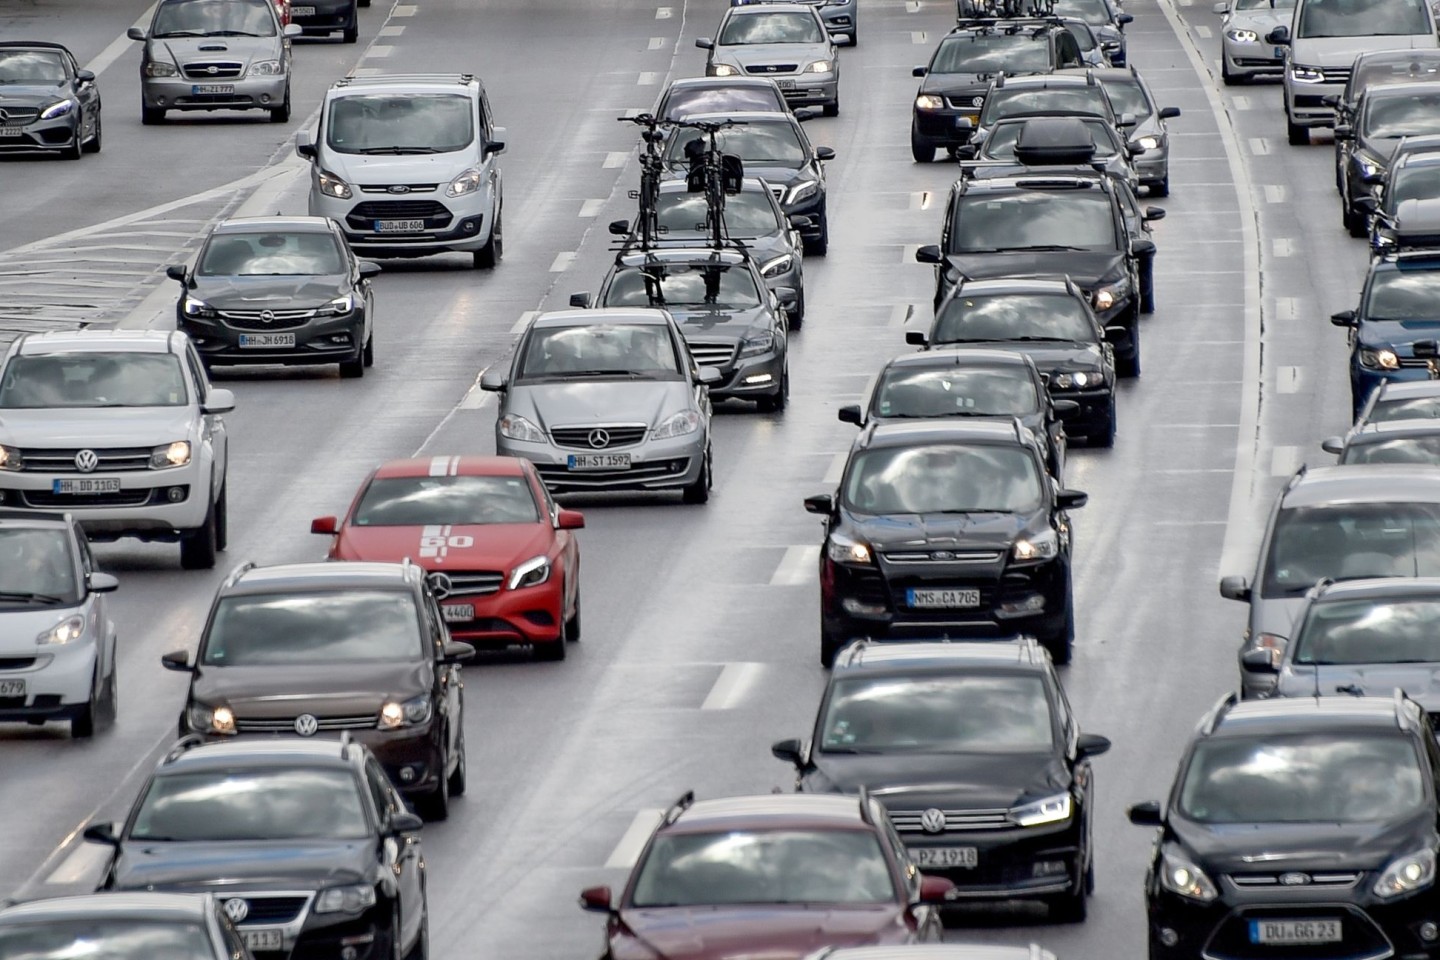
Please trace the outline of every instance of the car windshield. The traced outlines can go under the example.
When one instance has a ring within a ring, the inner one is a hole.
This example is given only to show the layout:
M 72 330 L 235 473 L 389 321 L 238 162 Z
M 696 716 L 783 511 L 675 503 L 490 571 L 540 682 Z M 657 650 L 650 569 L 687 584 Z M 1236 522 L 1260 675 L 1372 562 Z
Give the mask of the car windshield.
M 331 102 L 325 126 L 326 141 L 333 150 L 349 154 L 428 154 L 460 151 L 474 142 L 475 109 L 470 97 L 453 94 L 357 95 L 340 96 Z
M 1002 70 L 1008 75 L 1046 72 L 1051 67 L 1050 48 L 1044 34 L 1037 39 L 1028 32 L 1011 33 L 1000 32 L 968 33 L 946 38 L 941 43 L 928 68 L 929 74 L 977 74 L 992 75 Z
M 1300 596 L 1322 578 L 1343 579 L 1431 576 L 1440 575 L 1440 503 L 1413 502 L 1363 503 L 1324 504 L 1283 509 L 1277 518 L 1265 570 L 1263 596 Z
M 1388 58 L 1368 58 L 1353 70 L 1348 91 L 1352 99 L 1358 97 L 1366 87 L 1388 84 L 1434 81 L 1440 73 L 1440 57 L 1433 51 L 1408 51 L 1405 59 L 1396 61 Z
M 422 477 L 378 477 L 367 486 L 350 522 L 359 527 L 381 526 L 478 525 L 539 522 L 539 512 L 528 480 L 523 476 L 426 476 Z
M 1292 654 L 1294 663 L 1309 665 L 1332 665 L 1430 663 L 1440 661 L 1440 600 L 1426 598 L 1315 602 L 1294 638 Z
M 1278 9 L 1293 9 L 1296 0 L 1233 0 L 1233 11 L 1244 11 Z
M 1440 433 L 1425 436 L 1395 437 L 1372 441 L 1368 440 L 1353 443 L 1346 447 L 1339 463 L 1348 464 L 1397 463 L 1408 464 L 1440 465 Z
M 1440 419 L 1440 395 L 1408 398 L 1384 399 L 1377 400 L 1368 417 L 1368 422 L 1374 423 L 1413 419 L 1422 420 Z
M 1423 35 L 1433 33 L 1433 28 L 1425 14 L 1422 0 L 1308 0 L 1300 7 L 1295 32 L 1295 38 L 1352 37 L 1395 35 Z
M 884 371 L 875 390 L 871 413 L 879 417 L 925 418 L 955 416 L 1029 416 L 1039 411 L 1039 398 L 1027 367 L 1015 366 L 993 367 L 948 365 L 942 368 L 891 367 Z
M 67 81 L 67 76 L 61 54 L 57 51 L 21 50 L 0 50 L 0 84 L 58 84 Z
M 342 590 L 272 594 L 235 594 L 220 599 L 202 646 L 201 663 L 206 666 L 225 667 L 320 665 L 362 662 L 406 662 L 420 660 L 425 649 L 420 633 L 420 616 L 409 590 L 374 590 L 349 588 Z
M 327 232 L 301 232 L 293 233 L 266 232 L 241 234 L 228 233 L 211 238 L 199 262 L 197 274 L 203 276 L 265 276 L 336 275 L 345 272 L 343 255 L 333 236 Z
M 372 836 L 355 776 L 346 769 L 300 768 L 241 768 L 173 772 L 154 777 L 135 815 L 127 839 L 163 842 L 211 842 L 277 840 L 359 840 Z
M 917 677 L 872 677 L 836 682 L 830 695 L 819 729 L 820 751 L 841 753 L 904 752 L 958 753 L 1047 753 L 1054 750 L 1055 736 L 1050 705 L 1041 678 L 1034 675 L 973 674 Z
M 8 526 L 0 528 L 0 556 L 7 558 L 0 566 L 0 607 L 15 604 L 71 602 L 78 599 L 74 557 L 71 550 L 69 536 L 59 527 L 30 527 Z
M 813 14 L 805 12 L 766 12 L 762 13 L 736 13 L 729 18 L 716 42 L 722 45 L 806 43 L 821 43 L 825 37 L 825 32 L 819 21 Z
M 1028 120 L 1001 121 L 991 131 L 984 141 L 981 153 L 982 159 L 1015 161 L 1018 140 Z M 1104 120 L 1094 117 L 1085 117 L 1076 119 L 1085 125 L 1090 135 L 1090 141 L 1094 149 L 1093 158 L 1102 160 L 1109 159 L 1119 153 L 1119 143 L 1113 131 Z
M 1081 20 L 1071 19 L 1065 21 L 1066 29 L 1074 39 L 1082 52 L 1088 53 L 1094 50 L 1099 44 L 1099 40 L 1090 25 Z
M 1440 322 L 1440 269 L 1382 269 L 1372 274 L 1363 311 L 1364 319 L 1372 321 L 1418 321 L 1428 323 Z
M 1110 10 L 1105 0 L 1055 0 L 1052 13 L 1056 16 L 1079 19 L 1091 25 L 1098 25 L 1109 23 L 1111 19 Z
M 761 189 L 747 189 L 740 193 L 727 196 L 724 203 L 724 220 L 728 236 L 740 239 L 752 239 L 777 233 L 783 229 L 770 199 Z M 657 219 L 664 238 L 670 240 L 703 238 L 709 236 L 707 200 L 703 193 L 674 193 L 659 193 L 657 205 Z
M 1100 190 L 1078 189 L 1005 193 L 975 192 L 962 199 L 951 231 L 948 253 L 980 253 L 1034 250 L 1071 250 L 1112 251 L 1118 248 L 1111 197 Z
M 216 956 L 216 949 L 201 922 L 176 919 L 171 920 L 102 915 L 86 917 L 61 917 L 0 923 L 0 960 L 77 960 L 82 957 L 97 960 L 193 960 Z
M 1377 139 L 1397 139 L 1404 136 L 1415 136 L 1440 133 L 1440 93 L 1407 93 L 1403 95 L 1367 96 L 1367 103 L 1362 120 L 1362 132 L 1365 137 Z
M 1065 293 L 1049 294 L 1000 294 L 985 296 L 968 296 L 962 291 L 943 303 L 936 319 L 931 341 L 936 344 L 976 341 L 1033 340 L 1060 340 L 1095 343 L 1098 339 L 1091 316 L 1081 301 Z
M 520 379 L 581 376 L 617 376 L 648 379 L 674 379 L 680 376 L 680 363 L 668 328 L 661 324 L 602 323 L 577 326 L 535 328 L 527 340 L 518 375 Z
M 618 269 L 605 293 L 604 307 L 661 307 L 710 306 L 753 309 L 761 304 L 761 295 L 753 275 L 742 266 L 666 263 L 662 264 Z
M 1143 121 L 1151 115 L 1152 109 L 1141 84 L 1132 74 L 1127 77 L 1104 81 L 1103 87 L 1116 114 L 1132 114 L 1137 121 Z
M 179 358 L 169 353 L 117 353 L 93 351 L 78 351 L 70 354 L 22 355 L 12 357 L 0 379 L 0 409 L 186 406 L 188 402 L 184 375 Z
M 1005 117 L 1053 114 L 1086 114 L 1110 119 L 1113 113 L 1103 87 L 1077 84 L 1047 88 L 995 89 L 987 96 L 980 121 L 981 126 L 988 126 Z
M 1434 199 L 1440 196 L 1440 164 L 1428 163 L 1424 165 L 1402 166 L 1392 172 L 1387 183 L 1383 198 L 1386 211 L 1393 214 L 1405 200 Z
M 856 455 L 847 471 L 844 490 L 846 506 L 862 514 L 879 515 L 947 513 L 1032 512 L 1044 503 L 1040 469 L 1034 456 L 1025 448 L 1010 445 L 958 443 L 871 449 Z
M 669 833 L 656 837 L 639 869 L 630 903 L 636 907 L 830 903 L 871 904 L 895 901 L 895 891 L 891 871 L 876 835 L 868 830 L 829 829 L 737 830 L 709 833 Z
M 1360 734 L 1328 732 L 1309 734 L 1275 734 L 1205 738 L 1196 747 L 1179 792 L 1179 808 L 1188 819 L 1211 824 L 1254 823 L 1355 823 L 1389 821 L 1418 812 L 1426 799 L 1418 757 L 1410 740 L 1401 733 Z
M 672 89 L 665 103 L 663 119 L 676 119 L 697 114 L 750 112 L 783 112 L 788 109 L 778 89 L 768 84 L 762 85 L 756 84 L 730 87 L 685 87 Z
M 216 35 L 270 37 L 276 35 L 276 21 L 270 0 L 164 0 L 155 15 L 151 35 L 156 38 Z
M 751 120 L 744 125 L 726 128 L 718 131 L 717 140 L 721 152 L 739 157 L 745 163 L 798 167 L 807 161 L 806 151 L 795 128 L 788 122 L 767 122 Z M 687 165 L 685 145 L 702 137 L 702 131 L 683 127 L 675 132 L 668 149 L 668 159 L 671 164 Z

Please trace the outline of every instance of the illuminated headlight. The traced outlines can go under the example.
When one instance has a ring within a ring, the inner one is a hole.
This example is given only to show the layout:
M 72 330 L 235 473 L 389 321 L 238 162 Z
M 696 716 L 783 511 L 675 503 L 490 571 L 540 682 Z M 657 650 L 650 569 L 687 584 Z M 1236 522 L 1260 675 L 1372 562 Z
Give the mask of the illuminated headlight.
M 317 182 L 319 190 L 324 195 L 343 200 L 350 199 L 353 194 L 350 186 L 343 180 L 325 171 L 317 171 Z
M 343 316 L 353 311 L 356 306 L 356 301 L 353 295 L 348 294 L 331 301 L 317 311 L 320 316 Z
M 70 643 L 84 636 L 86 622 L 83 616 L 76 615 L 64 620 L 37 636 L 36 643 L 42 645 L 62 645 Z
M 0 469 L 12 471 L 18 471 L 23 470 L 23 463 L 20 451 L 16 448 L 0 445 Z
M 1061 373 L 1054 376 L 1053 383 L 1059 389 L 1084 388 L 1088 386 L 1099 385 L 1104 382 L 1103 372 L 1095 371 L 1075 371 Z
M 152 468 L 163 468 L 181 466 L 191 461 L 191 446 L 189 442 L 181 440 L 153 448 L 149 462 Z
M 76 105 L 76 101 L 72 99 L 66 99 L 46 107 L 39 115 L 39 119 L 45 120 L 49 120 L 61 117 L 70 114 Z
M 187 720 L 191 729 L 199 733 L 232 734 L 236 732 L 234 715 L 230 708 L 223 706 L 212 708 L 197 704 L 191 706 L 187 712 Z
M 691 434 L 699 429 L 701 418 L 699 413 L 694 410 L 686 410 L 675 414 L 661 422 L 652 432 L 652 439 L 657 440 L 675 438 Z
M 1361 364 L 1366 368 L 1384 370 L 1396 370 L 1400 366 L 1398 356 L 1393 350 L 1386 348 L 1360 348 L 1359 355 Z
M 380 725 L 382 729 L 395 729 L 428 723 L 432 716 L 433 708 L 431 698 L 427 693 L 402 702 L 388 701 L 382 707 L 380 713 Z
M 459 197 L 478 191 L 482 181 L 482 175 L 480 169 L 472 168 L 466 170 L 456 177 L 446 188 L 446 195 L 450 197 Z
M 771 351 L 775 348 L 775 337 L 773 333 L 768 332 L 754 337 L 748 337 L 743 340 L 739 356 L 744 357 L 758 356 Z
M 1161 138 L 1157 136 L 1147 135 L 1139 138 L 1135 141 L 1143 150 L 1149 151 L 1158 149 L 1161 145 Z
M 212 319 L 218 316 L 216 312 L 209 304 L 202 300 L 187 298 L 183 301 L 183 312 L 187 318 Z
M 928 111 L 939 110 L 945 108 L 945 100 L 940 96 L 923 94 L 917 96 L 915 100 L 915 108 L 919 110 Z
M 523 417 L 513 414 L 509 414 L 499 420 L 498 425 L 501 435 L 509 439 L 540 443 L 546 442 L 546 436 L 535 424 Z
M 1384 172 L 1384 167 L 1380 164 L 1360 154 L 1356 154 L 1355 157 L 1356 166 L 1362 178 L 1378 178 Z
M 1070 794 L 1066 792 L 1049 797 L 1011 809 L 1008 815 L 1011 821 L 1022 827 L 1034 826 L 1062 822 L 1070 819 L 1072 812 L 1072 799 Z
M 820 60 L 809 63 L 803 72 L 823 74 L 833 72 L 833 65 L 831 61 L 827 60 Z
M 1389 898 L 1414 892 L 1432 884 L 1436 874 L 1436 854 L 1434 850 L 1424 849 L 1395 860 L 1387 867 L 1376 882 L 1374 888 L 1375 895 L 1382 898 Z
M 1324 70 L 1316 67 L 1292 64 L 1289 71 L 1291 80 L 1298 83 L 1314 84 L 1325 82 Z
M 1259 39 L 1258 33 L 1252 30 L 1238 29 L 1233 28 L 1226 31 L 1225 36 L 1233 42 L 1242 43 L 1256 43 Z
M 793 265 L 793 256 L 786 254 L 764 263 L 761 267 L 762 276 L 768 279 L 773 279 L 782 275 L 790 270 Z
M 1012 556 L 1015 561 L 1020 562 L 1040 561 L 1052 559 L 1058 555 L 1059 545 L 1058 536 L 1055 531 L 1051 530 L 1032 538 L 1017 540 L 1012 547 Z
M 1100 311 L 1107 311 L 1123 300 L 1129 294 L 1128 281 L 1123 281 L 1098 288 L 1092 296 L 1092 301 L 1095 308 Z
M 374 906 L 376 900 L 374 887 L 366 885 L 350 885 L 322 890 L 315 899 L 313 908 L 316 913 L 331 913 L 338 912 L 357 913 Z
M 551 564 L 549 558 L 545 556 L 537 556 L 517 565 L 511 573 L 508 583 L 509 589 L 513 590 L 540 585 L 548 581 L 551 571 Z
M 176 76 L 178 72 L 177 68 L 174 64 L 158 61 L 149 61 L 144 65 L 143 72 L 146 77 L 169 77 Z
M 833 562 L 852 564 L 868 564 L 872 562 L 872 553 L 868 544 L 848 537 L 838 533 L 832 533 L 826 543 L 827 557 Z
M 819 188 L 819 183 L 815 180 L 807 180 L 798 182 L 789 188 L 786 203 L 793 204 L 813 196 Z
M 724 77 L 738 75 L 738 69 L 728 64 L 712 64 L 707 67 L 707 76 Z
M 1213 901 L 1218 895 L 1218 891 L 1213 883 L 1202 870 L 1183 858 L 1171 853 L 1165 853 L 1162 858 L 1160 880 L 1164 888 L 1187 898 L 1203 902 Z
M 249 71 L 249 76 L 278 76 L 283 74 L 283 68 L 281 60 L 271 60 L 254 61 L 250 66 Z

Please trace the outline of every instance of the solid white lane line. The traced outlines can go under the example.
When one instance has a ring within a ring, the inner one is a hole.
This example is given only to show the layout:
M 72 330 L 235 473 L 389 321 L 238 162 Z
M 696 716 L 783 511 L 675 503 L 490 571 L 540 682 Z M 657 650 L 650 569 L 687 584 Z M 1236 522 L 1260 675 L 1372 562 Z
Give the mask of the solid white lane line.
M 628 869 L 633 867 L 641 851 L 665 812 L 659 809 L 643 809 L 637 811 L 634 818 L 605 863 L 605 868 L 616 869 Z
M 604 207 L 606 203 L 606 199 L 593 199 L 587 199 L 583 202 L 578 215 L 581 218 L 592 218 L 598 215 Z
M 1288 477 L 1296 471 L 1302 462 L 1301 448 L 1297 446 L 1282 445 L 1273 447 L 1269 473 L 1273 477 Z
M 668 38 L 662 37 L 653 37 L 649 39 L 648 48 L 650 50 L 655 50 L 662 49 L 666 44 Z
M 389 25 L 381 28 L 376 35 L 379 37 L 398 37 L 404 34 L 406 27 L 402 25 Z
M 608 169 L 616 169 L 624 166 L 629 156 L 629 151 L 621 152 L 608 152 L 603 162 L 602 167 Z
M 103 845 L 86 842 L 82 842 L 59 866 L 46 877 L 46 884 L 73 884 L 85 879 L 93 873 L 98 873 L 112 852 Z
M 839 484 L 843 476 L 844 468 L 848 459 L 848 453 L 842 452 L 834 455 L 827 471 L 822 479 L 822 483 L 832 487 Z M 818 547 L 815 555 L 818 562 Z
M 85 65 L 85 69 L 89 69 L 98 76 L 107 69 L 136 43 L 123 34 L 105 47 L 95 58 Z M 148 8 L 133 25 L 143 30 L 147 30 L 159 0 Z
M 568 269 L 576 256 L 575 252 L 568 251 L 557 254 L 549 269 L 549 272 L 562 272 Z
M 517 321 L 512 327 L 510 331 L 513 334 L 518 334 L 523 332 L 534 318 L 541 312 L 532 310 L 522 313 Z
M 819 545 L 794 545 L 787 548 L 783 557 L 769 581 L 770 586 L 794 586 L 806 584 L 818 575 L 817 568 L 820 549 Z
M 737 662 L 726 664 L 701 706 L 701 710 L 726 710 L 735 708 L 749 691 L 764 670 L 765 664 L 754 662 Z
M 1305 380 L 1304 368 L 1297 366 L 1278 366 L 1276 374 L 1276 390 L 1278 394 L 1294 394 L 1300 392 Z
M 659 72 L 647 72 L 640 73 L 637 81 L 637 85 L 645 86 L 658 84 L 660 77 Z

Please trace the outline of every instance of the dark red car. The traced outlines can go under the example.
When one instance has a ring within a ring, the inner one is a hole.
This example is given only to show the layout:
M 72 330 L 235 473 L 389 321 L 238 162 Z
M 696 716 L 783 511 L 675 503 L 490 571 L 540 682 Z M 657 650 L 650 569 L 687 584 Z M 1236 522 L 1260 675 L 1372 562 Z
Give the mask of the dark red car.
M 772 960 L 797 960 L 826 945 L 900 944 L 941 941 L 939 906 L 953 886 L 948 879 L 922 875 L 911 862 L 878 803 L 869 797 L 799 794 L 751 796 L 697 802 L 687 793 L 666 813 L 642 852 L 618 901 L 607 886 L 589 888 L 581 893 L 582 908 L 608 914 L 606 960 L 709 960 L 754 954 Z
M 424 568 L 453 638 L 480 647 L 532 646 L 537 659 L 562 660 L 568 643 L 580 638 L 580 553 L 573 531 L 585 526 L 582 512 L 557 507 L 529 461 L 515 458 L 446 456 L 390 461 L 375 469 L 362 485 L 344 519 L 321 517 L 312 522 L 311 532 L 333 536 L 330 560 L 398 562 L 407 558 Z

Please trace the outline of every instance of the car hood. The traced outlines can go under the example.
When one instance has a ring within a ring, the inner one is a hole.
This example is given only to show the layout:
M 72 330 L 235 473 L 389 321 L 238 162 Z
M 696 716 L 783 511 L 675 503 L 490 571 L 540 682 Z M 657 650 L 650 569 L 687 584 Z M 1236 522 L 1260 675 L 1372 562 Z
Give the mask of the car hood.
M 1006 547 L 1025 529 L 1024 517 L 1015 514 L 993 512 L 961 515 L 955 514 L 907 514 L 878 516 L 852 515 L 851 520 L 856 531 L 868 542 L 877 547 L 894 548 L 909 546 L 964 545 Z
M 70 93 L 66 85 L 51 82 L 41 84 L 29 83 L 7 84 L 0 88 L 0 107 L 43 107 L 68 97 Z
M 512 565 L 529 557 L 547 552 L 553 533 L 547 524 L 535 522 L 502 524 L 456 525 L 448 527 L 447 545 L 441 548 L 421 548 L 430 526 L 347 526 L 340 537 L 338 559 L 378 562 L 400 562 L 407 557 L 428 570 L 493 570 L 508 572 Z M 468 540 L 472 543 L 467 547 L 455 546 Z
M 318 307 L 349 291 L 348 278 L 342 275 L 323 276 L 202 276 L 193 278 L 193 288 L 187 292 L 190 297 L 202 300 L 218 309 L 253 310 Z
M 1292 597 L 1261 598 L 1254 606 L 1251 617 L 1251 630 L 1253 634 L 1271 633 L 1288 639 L 1292 634 L 1295 619 L 1303 609 L 1305 602 L 1303 595 Z
M 1340 870 L 1378 870 L 1395 855 L 1415 848 L 1404 839 L 1424 829 L 1416 820 L 1382 823 L 1337 824 L 1333 823 L 1280 823 L 1203 825 L 1172 816 L 1170 827 L 1185 847 L 1201 862 L 1202 868 L 1219 874 Z
M 56 649 L 52 647 L 36 647 L 36 637 L 79 612 L 79 604 L 48 606 L 23 606 L 7 604 L 0 607 L 0 641 L 0 656 L 44 656 Z
M 1363 52 L 1405 49 L 1434 49 L 1437 42 L 1432 34 L 1412 36 L 1385 35 L 1375 36 L 1298 38 L 1292 42 L 1291 61 L 1301 64 L 1330 67 L 1343 67 L 1348 71 L 1357 55 Z
M 663 417 L 692 406 L 689 387 L 682 381 L 573 381 L 510 387 L 502 414 L 514 413 L 526 417 L 543 429 L 558 426 L 581 426 L 593 424 L 642 423 L 653 426 Z
M 758 330 L 769 330 L 773 325 L 765 308 L 737 309 L 715 306 L 682 306 L 668 305 L 667 307 L 687 338 L 692 337 L 713 337 L 738 339 Z
M 431 691 L 431 665 L 420 661 L 409 663 L 358 663 L 311 665 L 200 667 L 193 676 L 191 698 L 208 706 L 229 705 L 241 719 L 291 718 L 305 712 L 325 716 L 347 716 L 378 715 L 382 703 L 391 698 L 400 700 Z
M 797 166 L 787 166 L 757 162 L 746 162 L 744 166 L 745 176 L 763 179 L 772 185 L 781 186 L 790 186 L 796 181 L 802 179 L 813 179 L 808 163 Z
M 801 69 L 813 61 L 833 59 L 834 55 L 825 43 L 804 43 L 741 44 L 715 47 L 715 61 L 745 66 L 765 64 L 797 63 Z
M 1336 688 L 1343 686 L 1354 686 L 1371 696 L 1390 696 L 1395 689 L 1401 689 L 1429 713 L 1440 713 L 1440 662 L 1424 663 L 1313 666 L 1288 664 L 1283 668 L 1277 686 L 1277 694 L 1284 696 L 1311 696 L 1318 690 L 1321 695 L 1348 694 L 1349 690 L 1341 691 Z
M 360 186 L 377 185 L 431 183 L 441 184 L 441 188 L 433 193 L 419 194 L 419 198 L 443 200 L 443 187 L 465 171 L 477 165 L 477 159 L 472 149 L 436 154 L 372 155 L 342 153 L 327 146 L 323 149 L 324 165 L 328 170 L 347 182 Z M 418 194 L 409 194 L 407 199 L 414 200 Z
M 1401 358 L 1413 357 L 1413 344 L 1418 340 L 1440 340 L 1440 322 L 1433 320 L 1382 321 L 1365 319 L 1358 337 L 1361 345 L 1368 347 L 1391 346 Z
M 74 408 L 12 409 L 0 411 L 0 441 L 23 448 L 63 449 L 91 445 L 99 447 L 155 446 L 189 438 L 193 415 L 190 407 L 125 407 L 121 408 Z
M 1259 36 L 1259 42 L 1264 43 L 1266 33 L 1278 26 L 1290 26 L 1293 13 L 1292 9 L 1275 10 L 1263 9 L 1240 11 L 1232 13 L 1225 25 L 1225 29 L 1245 29 L 1255 31 Z
M 850 946 L 896 941 L 896 933 L 907 933 L 905 926 L 897 922 L 898 906 L 890 904 L 836 908 L 758 904 L 717 907 L 626 908 L 621 911 L 621 919 L 644 943 L 668 960 L 797 960 L 824 946 Z
M 863 785 L 889 809 L 921 809 L 938 806 L 943 809 L 987 809 L 1006 808 L 1069 788 L 1071 779 L 1060 759 L 1048 754 L 919 753 L 897 752 L 884 756 L 851 756 L 817 753 L 812 759 L 817 771 L 830 785 L 831 792 L 854 794 Z
M 211 891 L 223 897 L 226 889 L 311 889 L 366 881 L 374 853 L 373 840 L 331 841 L 284 840 L 276 841 L 188 842 L 172 843 L 127 839 L 115 864 L 113 890 Z
M 156 38 L 152 41 L 152 58 L 163 60 L 167 58 L 178 64 L 199 60 L 208 60 L 218 58 L 241 61 L 247 64 L 254 60 L 276 59 L 280 56 L 281 46 L 279 37 L 228 37 L 190 37 Z
M 1024 251 L 993 253 L 958 253 L 948 255 L 948 260 L 962 275 L 972 280 L 1027 276 L 1069 276 L 1076 284 L 1088 289 L 1102 282 L 1109 282 L 1123 272 L 1124 254 L 1117 250 L 1107 251 Z

